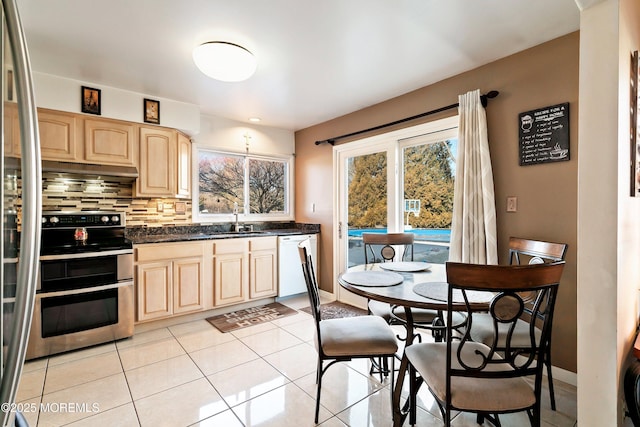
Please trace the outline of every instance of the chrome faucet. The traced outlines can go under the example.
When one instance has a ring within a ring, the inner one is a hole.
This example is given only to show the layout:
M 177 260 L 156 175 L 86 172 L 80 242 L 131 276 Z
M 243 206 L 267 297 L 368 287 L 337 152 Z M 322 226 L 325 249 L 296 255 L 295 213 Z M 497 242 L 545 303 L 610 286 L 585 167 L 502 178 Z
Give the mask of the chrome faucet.
M 235 202 L 234 203 L 233 213 L 235 217 L 234 230 L 235 232 L 239 232 L 241 227 L 238 221 L 238 217 L 239 211 L 238 204 L 239 203 Z

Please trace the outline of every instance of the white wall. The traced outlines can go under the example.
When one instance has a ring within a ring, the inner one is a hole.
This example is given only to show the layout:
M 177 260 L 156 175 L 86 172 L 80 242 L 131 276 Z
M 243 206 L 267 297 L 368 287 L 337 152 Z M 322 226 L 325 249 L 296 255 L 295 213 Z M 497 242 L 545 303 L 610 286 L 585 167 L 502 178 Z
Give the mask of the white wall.
M 640 25 L 640 15 L 636 0 L 607 0 L 591 4 L 581 12 L 580 45 L 578 188 L 578 346 L 577 351 L 578 373 L 578 388 L 577 403 L 579 424 L 589 426 L 614 426 L 623 424 L 622 380 L 638 317 L 637 305 L 640 282 L 638 263 L 640 256 L 640 200 L 629 196 L 630 169 L 629 164 L 629 89 L 630 51 L 639 49 L 638 29 Z
M 193 137 L 194 142 L 230 151 L 245 152 L 245 134 L 249 135 L 250 151 L 255 154 L 269 154 L 292 155 L 295 150 L 295 139 L 292 131 L 245 123 L 215 116 L 201 115 L 199 106 L 150 95 L 132 92 L 116 88 L 35 72 L 33 76 L 36 94 L 36 103 L 38 107 L 77 113 L 81 113 L 81 85 L 101 89 L 101 116 L 133 122 L 143 123 L 143 99 L 148 98 L 160 101 L 160 126 L 178 129 Z
M 89 82 L 84 82 L 47 74 L 35 72 L 33 76 L 36 95 L 36 103 L 38 107 L 77 113 L 81 113 L 81 86 L 87 86 L 101 90 L 101 116 L 133 122 L 143 123 L 143 99 L 148 98 L 160 101 L 160 126 L 178 129 L 189 135 L 197 134 L 200 130 L 200 110 L 197 105 L 185 103 L 100 85 Z
M 631 59 L 631 52 L 640 50 L 640 0 L 620 0 L 619 11 L 619 72 L 618 165 L 618 265 L 617 297 L 618 301 L 617 326 L 618 369 L 617 376 L 619 380 L 619 420 L 624 416 L 622 380 L 629 362 L 639 316 L 637 303 L 640 286 L 640 214 L 640 197 L 630 197 L 631 170 L 629 166 L 630 160 L 630 142 L 629 138 L 630 120 L 629 110 L 630 94 L 629 80 Z
M 219 117 L 202 115 L 200 126 L 200 133 L 193 136 L 193 141 L 203 146 L 209 146 L 228 151 L 246 153 L 246 142 L 245 135 L 249 135 L 249 152 L 255 154 L 269 154 L 290 155 L 295 152 L 295 139 L 292 131 L 245 123 Z
M 581 12 L 580 37 L 578 177 L 577 325 L 577 380 L 578 384 L 577 403 L 579 423 L 589 426 L 617 426 L 618 384 L 616 358 L 617 293 L 616 295 L 618 153 L 616 147 L 618 138 L 617 121 L 618 111 L 618 19 L 617 0 L 607 0 Z

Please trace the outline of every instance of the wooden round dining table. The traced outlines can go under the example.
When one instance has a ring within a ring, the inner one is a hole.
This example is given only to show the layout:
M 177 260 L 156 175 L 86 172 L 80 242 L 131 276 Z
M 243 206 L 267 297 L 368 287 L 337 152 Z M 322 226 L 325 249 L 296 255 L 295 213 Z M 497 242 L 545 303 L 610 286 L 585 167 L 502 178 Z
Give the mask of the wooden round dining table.
M 448 286 L 446 279 L 446 268 L 444 264 L 431 264 L 415 262 L 399 262 L 397 263 L 383 263 L 356 265 L 339 275 L 338 282 L 341 287 L 350 292 L 368 299 L 387 303 L 398 308 L 404 308 L 405 318 L 401 320 L 406 329 L 406 346 L 411 345 L 416 337 L 415 328 L 411 308 L 437 310 L 441 315 L 447 310 Z M 408 369 L 408 361 L 403 353 L 393 393 L 393 426 L 401 426 L 407 415 L 407 403 L 401 408 L 401 394 L 406 373 Z M 486 293 L 479 293 L 470 297 L 470 306 L 479 311 L 487 311 L 490 298 Z M 454 293 L 452 307 L 454 312 L 458 306 L 461 310 L 466 310 L 461 298 L 458 302 Z M 444 319 L 440 317 L 441 325 L 444 325 Z

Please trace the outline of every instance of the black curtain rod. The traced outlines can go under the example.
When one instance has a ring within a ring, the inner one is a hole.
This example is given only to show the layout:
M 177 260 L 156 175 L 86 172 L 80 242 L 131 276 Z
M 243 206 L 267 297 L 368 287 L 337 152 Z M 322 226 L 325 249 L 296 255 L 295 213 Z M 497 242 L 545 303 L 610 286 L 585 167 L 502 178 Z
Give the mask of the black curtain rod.
M 460 103 L 457 103 L 436 109 L 413 116 L 377 126 L 363 130 L 362 130 L 315 142 L 315 145 L 319 145 L 324 143 L 328 143 L 333 146 L 337 140 L 338 140 L 381 129 L 430 115 L 438 113 L 458 107 Z M 488 99 L 496 98 L 500 92 L 493 90 L 480 97 L 483 107 L 487 107 Z

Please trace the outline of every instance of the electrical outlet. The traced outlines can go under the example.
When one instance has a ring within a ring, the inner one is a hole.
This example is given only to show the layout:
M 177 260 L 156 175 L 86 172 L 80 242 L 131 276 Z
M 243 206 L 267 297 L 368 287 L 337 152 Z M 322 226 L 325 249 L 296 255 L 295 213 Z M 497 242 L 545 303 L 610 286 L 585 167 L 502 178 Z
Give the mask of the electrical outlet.
M 509 196 L 511 197 L 507 197 L 507 206 L 506 211 L 509 212 L 517 212 L 517 197 L 513 196 Z

